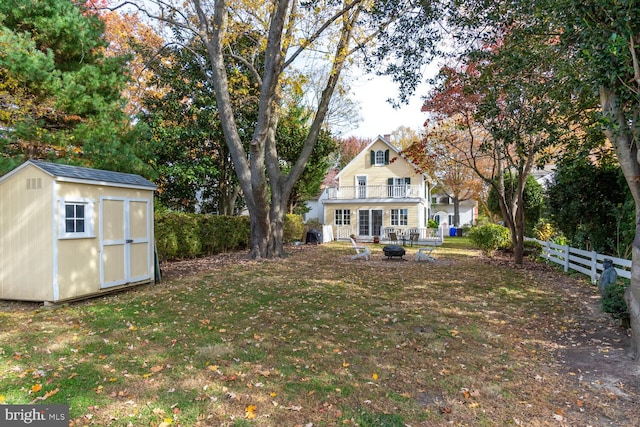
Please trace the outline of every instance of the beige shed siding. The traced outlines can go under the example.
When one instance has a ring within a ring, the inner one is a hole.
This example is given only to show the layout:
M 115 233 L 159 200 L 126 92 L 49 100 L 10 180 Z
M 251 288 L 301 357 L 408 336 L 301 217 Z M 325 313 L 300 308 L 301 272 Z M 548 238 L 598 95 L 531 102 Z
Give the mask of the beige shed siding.
M 51 300 L 53 296 L 53 268 L 52 264 L 53 254 L 53 221 L 52 214 L 53 194 L 51 178 L 34 166 L 29 166 L 5 181 L 0 187 L 0 298 L 6 298 L 37 301 Z
M 81 296 L 100 292 L 100 250 L 99 229 L 100 219 L 100 198 L 105 197 L 117 199 L 147 199 L 151 207 L 153 192 L 148 190 L 140 190 L 107 186 L 82 184 L 61 181 L 58 185 L 57 200 L 91 200 L 93 204 L 93 222 L 94 238 L 66 239 L 58 239 L 58 287 L 60 300 L 76 298 Z M 110 258 L 106 262 L 109 266 L 105 273 L 104 282 L 115 281 L 124 269 L 122 247 L 112 247 L 106 249 L 104 256 Z M 111 222 L 104 225 L 104 239 L 112 239 L 117 237 L 118 230 L 122 230 L 122 223 L 118 224 Z M 122 205 L 118 203 L 106 204 L 105 209 L 119 209 Z M 153 242 L 153 230 L 149 240 Z M 154 277 L 151 271 L 151 279 Z

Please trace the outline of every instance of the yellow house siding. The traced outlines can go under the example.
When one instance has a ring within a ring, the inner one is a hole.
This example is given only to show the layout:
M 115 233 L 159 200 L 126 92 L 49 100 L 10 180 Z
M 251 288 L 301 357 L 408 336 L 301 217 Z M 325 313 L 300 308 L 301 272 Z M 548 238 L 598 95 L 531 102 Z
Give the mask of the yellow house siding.
M 421 175 L 417 173 L 416 169 L 412 166 L 403 158 L 391 150 L 387 145 L 380 141 L 378 141 L 371 146 L 369 150 L 366 150 L 359 154 L 355 161 L 349 164 L 340 174 L 340 185 L 345 186 L 356 186 L 356 176 L 367 176 L 367 185 L 388 185 L 388 178 L 398 178 L 411 177 L 411 184 L 419 184 L 421 179 Z M 385 165 L 371 165 L 370 150 L 376 151 L 381 150 L 390 150 L 390 163 Z
M 0 185 L 0 298 L 6 298 L 38 301 L 51 300 L 53 296 L 52 284 L 53 278 L 52 256 L 53 252 L 53 223 L 52 212 L 53 194 L 51 177 L 35 167 L 29 166 L 9 178 Z
M 421 204 L 404 204 L 400 203 L 396 204 L 390 203 L 379 204 L 349 203 L 333 203 L 325 205 L 326 218 L 325 219 L 326 223 L 332 225 L 334 237 L 338 235 L 337 228 L 338 227 L 335 223 L 335 212 L 339 209 L 350 209 L 350 225 L 344 227 L 351 227 L 354 234 L 358 235 L 358 214 L 359 210 L 382 210 L 382 226 L 385 228 L 416 228 L 420 226 L 420 210 L 426 208 Z M 399 226 L 391 225 L 391 209 L 407 209 L 408 224 L 405 226 Z

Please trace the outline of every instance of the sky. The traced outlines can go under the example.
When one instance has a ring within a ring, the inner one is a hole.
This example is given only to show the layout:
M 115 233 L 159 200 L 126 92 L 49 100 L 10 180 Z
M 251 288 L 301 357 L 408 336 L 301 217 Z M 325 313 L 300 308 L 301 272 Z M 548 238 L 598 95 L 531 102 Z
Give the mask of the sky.
M 351 83 L 351 88 L 354 94 L 354 99 L 360 103 L 362 121 L 359 126 L 345 133 L 344 137 L 353 136 L 372 139 L 380 135 L 390 134 L 400 126 L 405 126 L 418 131 L 422 130 L 427 115 L 420 111 L 422 106 L 422 96 L 426 94 L 427 84 L 422 84 L 411 98 L 409 104 L 403 106 L 399 109 L 394 109 L 387 99 L 397 98 L 398 88 L 388 77 L 380 76 L 364 76 Z

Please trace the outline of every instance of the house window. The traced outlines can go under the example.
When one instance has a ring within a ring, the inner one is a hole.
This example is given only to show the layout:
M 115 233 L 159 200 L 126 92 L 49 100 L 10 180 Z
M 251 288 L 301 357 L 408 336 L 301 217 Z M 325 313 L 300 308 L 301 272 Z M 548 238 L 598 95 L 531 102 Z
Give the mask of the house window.
M 390 154 L 389 150 L 376 150 L 378 151 L 371 150 L 370 152 L 371 158 L 370 160 L 372 165 L 377 166 L 382 166 L 390 163 Z
M 391 225 L 394 226 L 407 226 L 408 224 L 408 210 L 406 209 L 391 209 Z
M 377 152 L 376 150 L 375 161 L 375 165 L 383 165 L 385 164 L 385 160 L 384 151 L 380 150 L 378 150 Z
M 60 230 L 60 238 L 76 238 L 93 237 L 93 202 L 89 201 L 61 201 Z
M 339 226 L 340 225 L 349 225 L 351 224 L 350 217 L 351 219 L 350 209 L 337 209 L 335 212 L 335 225 Z

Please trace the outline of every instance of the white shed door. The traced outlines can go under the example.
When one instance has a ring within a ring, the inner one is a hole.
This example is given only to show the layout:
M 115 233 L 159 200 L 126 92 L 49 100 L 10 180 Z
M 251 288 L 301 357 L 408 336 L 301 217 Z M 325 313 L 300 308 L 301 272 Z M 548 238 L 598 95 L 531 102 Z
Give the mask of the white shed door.
M 100 198 L 100 210 L 101 262 L 100 268 L 101 274 L 101 289 L 150 279 L 152 264 L 151 259 L 152 255 L 150 241 L 150 208 L 148 200 L 139 199 Z

